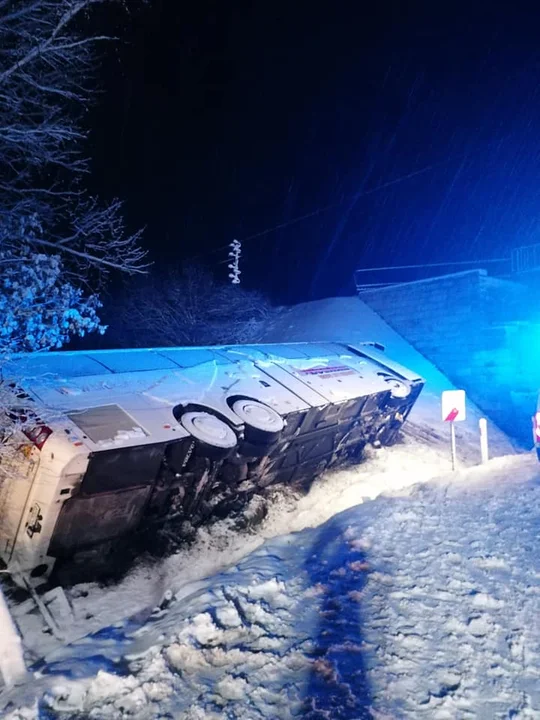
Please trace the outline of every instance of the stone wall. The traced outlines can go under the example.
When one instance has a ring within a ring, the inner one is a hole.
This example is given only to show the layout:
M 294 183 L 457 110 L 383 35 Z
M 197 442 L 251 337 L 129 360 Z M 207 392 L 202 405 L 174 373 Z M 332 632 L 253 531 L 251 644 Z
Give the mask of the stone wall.
M 456 385 L 465 389 L 472 400 L 505 431 L 526 445 L 531 443 L 530 418 L 535 409 L 537 391 L 540 386 L 540 364 L 531 352 L 532 338 L 537 337 L 540 350 L 540 322 L 532 305 L 530 289 L 512 281 L 489 277 L 485 270 L 472 270 L 435 278 L 361 292 L 360 297 L 397 331 L 432 362 Z

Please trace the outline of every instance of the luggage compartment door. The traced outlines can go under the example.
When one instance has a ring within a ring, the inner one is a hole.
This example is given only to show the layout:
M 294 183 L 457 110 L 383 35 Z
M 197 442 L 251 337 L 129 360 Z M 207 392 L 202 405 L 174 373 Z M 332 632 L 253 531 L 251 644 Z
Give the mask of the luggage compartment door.
M 102 451 L 94 454 L 91 458 L 79 492 L 64 502 L 55 527 L 48 552 L 53 557 L 68 556 L 79 550 L 129 533 L 139 525 L 151 494 L 163 460 L 166 444 L 161 443 L 154 445 L 146 445 Z

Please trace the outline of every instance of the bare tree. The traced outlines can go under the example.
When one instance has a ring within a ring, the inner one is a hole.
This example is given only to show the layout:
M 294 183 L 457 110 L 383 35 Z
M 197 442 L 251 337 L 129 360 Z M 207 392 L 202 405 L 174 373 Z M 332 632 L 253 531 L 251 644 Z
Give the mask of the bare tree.
M 188 266 L 182 270 L 172 269 L 162 274 L 156 274 L 132 280 L 119 302 L 112 304 L 109 312 L 111 316 L 110 327 L 107 337 L 117 345 L 130 347 L 153 346 L 205 345 L 256 342 L 261 336 L 265 326 L 275 311 L 267 300 L 259 293 L 247 290 L 237 285 L 217 283 L 210 272 L 198 266 Z
M 119 0 L 0 0 L 0 459 L 3 463 L 8 440 L 18 436 L 18 429 L 37 424 L 27 413 L 13 411 L 25 399 L 18 387 L 18 379 L 10 376 L 6 361 L 12 353 L 41 351 L 60 346 L 74 336 L 104 330 L 97 313 L 102 304 L 95 292 L 112 269 L 134 274 L 145 272 L 145 254 L 139 245 L 140 231 L 130 235 L 125 229 L 119 199 L 104 206 L 84 191 L 84 180 L 90 165 L 83 151 L 86 133 L 83 117 L 94 100 L 101 49 L 113 36 L 96 30 L 104 18 L 95 14 L 102 8 L 115 5 L 127 11 L 127 1 Z M 131 8 L 143 0 L 128 0 Z
M 103 206 L 84 192 L 82 180 L 89 167 L 83 149 L 86 136 L 82 116 L 93 101 L 100 47 L 115 37 L 95 30 L 95 13 L 100 6 L 117 5 L 127 8 L 127 1 L 119 0 L 0 0 L 0 223 L 4 226 L 15 217 L 36 217 L 40 230 L 29 239 L 31 247 L 59 255 L 74 276 L 82 280 L 93 269 L 101 275 L 115 269 L 133 274 L 143 271 L 145 254 L 139 245 L 140 233 L 127 234 L 121 215 L 121 202 L 117 199 Z M 2 245 L 12 251 L 17 247 L 18 233 L 11 238 L 3 233 Z M 128 0 L 131 8 L 139 0 Z

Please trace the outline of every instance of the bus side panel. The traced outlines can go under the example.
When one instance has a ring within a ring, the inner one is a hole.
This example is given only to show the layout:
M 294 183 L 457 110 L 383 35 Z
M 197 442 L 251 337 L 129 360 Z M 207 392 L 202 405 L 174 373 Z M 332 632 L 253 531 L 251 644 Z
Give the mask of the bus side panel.
M 152 489 L 151 485 L 110 493 L 103 493 L 91 496 L 74 496 L 63 504 L 48 550 L 49 555 L 55 557 L 67 557 L 84 548 L 125 535 L 136 528 L 140 522 Z

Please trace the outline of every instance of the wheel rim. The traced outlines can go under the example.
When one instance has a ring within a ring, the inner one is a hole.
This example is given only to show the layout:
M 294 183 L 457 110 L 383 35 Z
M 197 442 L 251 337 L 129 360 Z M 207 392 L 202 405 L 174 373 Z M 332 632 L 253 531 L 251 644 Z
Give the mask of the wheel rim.
M 245 423 L 250 426 L 259 430 L 271 433 L 277 433 L 284 429 L 284 422 L 282 417 L 272 408 L 260 402 L 247 399 L 243 399 L 235 402 L 232 407 L 233 412 Z
M 235 447 L 237 443 L 237 436 L 229 425 L 212 414 L 204 412 L 186 412 L 180 419 L 181 425 L 195 438 L 212 446 L 226 449 L 230 449 Z
M 399 380 L 395 378 L 388 377 L 384 379 L 388 384 L 390 386 L 392 397 L 397 398 L 406 398 L 410 394 L 410 390 L 409 386 Z

